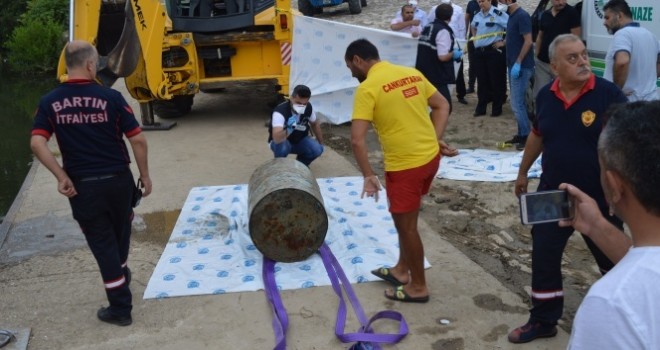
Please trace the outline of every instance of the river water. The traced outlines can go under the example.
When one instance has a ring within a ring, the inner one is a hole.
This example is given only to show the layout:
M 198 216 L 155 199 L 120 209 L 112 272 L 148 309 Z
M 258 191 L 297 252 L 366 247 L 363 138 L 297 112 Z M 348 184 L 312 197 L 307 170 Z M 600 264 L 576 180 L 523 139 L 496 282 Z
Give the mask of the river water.
M 32 160 L 32 155 L 29 145 L 30 134 L 33 116 L 40 97 L 57 84 L 54 75 L 31 77 L 24 77 L 8 75 L 3 72 L 0 77 L 0 206 L 0 219 L 4 218 L 20 188 L 29 170 Z

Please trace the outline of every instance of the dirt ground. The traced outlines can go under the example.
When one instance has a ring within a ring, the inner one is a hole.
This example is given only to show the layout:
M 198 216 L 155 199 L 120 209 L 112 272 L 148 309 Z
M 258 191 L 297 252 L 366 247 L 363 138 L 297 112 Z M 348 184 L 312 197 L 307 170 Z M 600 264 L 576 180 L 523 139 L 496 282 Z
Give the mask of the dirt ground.
M 231 343 L 240 344 L 247 337 L 254 338 L 254 344 L 269 344 L 258 348 L 267 348 L 272 342 L 272 333 L 245 334 L 255 328 L 270 330 L 270 319 L 246 316 L 262 313 L 266 306 L 262 293 L 229 293 L 222 298 L 172 298 L 165 301 L 140 299 L 179 214 L 180 205 L 191 187 L 217 183 L 244 183 L 248 174 L 269 155 L 269 151 L 241 147 L 250 140 L 264 140 L 265 131 L 260 117 L 266 116 L 265 99 L 259 100 L 249 94 L 225 98 L 202 94 L 189 117 L 180 119 L 180 125 L 169 131 L 150 136 L 150 164 L 168 164 L 168 171 L 152 174 L 158 189 L 137 208 L 144 221 L 135 223 L 131 255 L 134 295 L 134 327 L 102 327 L 93 314 L 106 300 L 94 260 L 70 215 L 68 204 L 56 193 L 52 176 L 36 177 L 31 187 L 35 192 L 24 201 L 22 208 L 49 208 L 16 219 L 19 223 L 0 251 L 0 323 L 32 330 L 29 339 L 31 349 L 171 349 L 242 348 L 218 345 Z M 422 218 L 437 232 L 515 293 L 526 299 L 529 293 L 531 256 L 529 228 L 520 225 L 517 200 L 512 192 L 512 183 L 490 183 L 437 180 L 423 205 Z M 409 342 L 428 344 L 434 349 L 466 349 L 507 348 L 505 335 L 517 322 L 509 319 L 519 317 L 522 325 L 527 317 L 518 300 L 501 296 L 503 288 L 487 284 L 489 276 L 479 285 L 495 294 L 479 294 L 473 298 L 464 290 L 443 289 L 452 298 L 437 298 L 425 308 L 433 318 L 411 320 L 411 328 L 418 333 Z M 495 143 L 511 137 L 516 124 L 507 104 L 501 117 L 471 117 L 477 97 L 471 93 L 466 106 L 456 103 L 444 139 L 457 148 L 495 148 Z M 584 243 L 577 235 L 569 243 L 564 260 L 566 306 L 563 325 L 567 329 L 584 294 L 598 276 Z M 345 4 L 324 12 L 320 18 L 385 29 L 401 4 L 390 0 L 368 0 L 369 4 L 360 15 L 350 15 Z M 290 337 L 306 341 L 314 335 L 311 330 L 331 327 L 333 313 L 317 311 L 312 319 L 306 312 L 293 312 L 292 320 L 298 323 Z M 354 163 L 349 141 L 350 125 L 327 125 L 323 127 L 329 146 Z M 451 271 L 451 251 L 439 245 L 437 236 L 427 240 L 427 255 L 435 255 L 438 268 Z M 331 173 L 335 176 L 353 176 L 355 170 L 329 166 L 331 160 L 345 161 L 328 151 L 314 166 L 322 173 Z M 470 318 L 473 313 L 462 319 L 443 317 L 459 298 L 469 313 L 479 309 L 489 310 L 486 320 Z M 365 298 L 380 292 L 381 284 L 360 285 L 368 310 L 394 306 L 375 298 Z M 283 295 L 292 311 L 304 307 L 299 301 L 311 299 L 308 291 L 292 291 Z M 382 175 L 382 156 L 374 133 L 370 137 L 370 156 L 375 169 Z M 528 347 L 541 349 L 560 348 L 557 341 L 566 342 L 559 337 L 536 342 Z M 430 282 L 438 292 L 453 282 L 435 278 Z M 319 288 L 313 297 L 319 300 L 332 297 L 332 290 Z M 195 150 L 203 146 L 222 151 L 206 152 L 201 160 Z M 437 328 L 433 320 L 449 319 L 453 326 Z M 188 160 L 196 163 L 195 176 L 186 176 Z M 217 325 L 226 319 L 237 331 L 228 332 Z M 235 154 L 241 154 L 241 158 L 232 158 L 231 171 L 220 168 Z M 293 343 L 291 349 L 313 349 L 306 343 Z M 420 0 L 420 7 L 431 8 L 430 0 Z M 232 113 L 217 113 L 221 110 L 242 112 L 240 119 Z M 465 278 L 470 280 L 475 269 L 467 270 Z M 171 142 L 180 145 L 162 152 Z M 415 312 L 414 306 L 397 306 L 403 308 Z M 538 181 L 531 181 L 530 188 L 534 189 Z M 323 303 L 316 303 L 318 308 L 329 307 Z M 332 348 L 323 344 L 315 348 Z M 474 329 L 492 331 L 478 333 Z M 226 304 L 234 307 L 221 309 Z
M 513 193 L 513 183 L 495 183 L 456 181 L 441 179 L 435 181 L 428 197 L 424 201 L 421 216 L 434 230 L 494 276 L 510 289 L 528 301 L 531 288 L 531 241 L 530 228 L 520 224 L 518 200 Z M 476 118 L 472 116 L 477 100 L 476 94 L 469 94 L 466 98 L 469 104 L 463 105 L 453 101 L 453 110 L 444 138 L 452 147 L 473 149 L 477 148 L 496 149 L 496 143 L 510 138 L 516 131 L 516 123 L 509 104 L 505 104 L 503 115 L 497 118 L 487 116 Z M 594 261 L 579 234 L 574 234 L 567 247 L 563 260 L 565 302 L 564 315 L 560 323 L 568 332 L 577 309 L 588 289 L 600 276 Z M 400 8 L 401 3 L 387 0 L 371 0 L 360 15 L 350 15 L 347 8 L 342 6 L 325 10 L 319 17 L 325 19 L 366 26 L 387 30 L 391 19 Z M 354 162 L 350 145 L 350 123 L 343 125 L 324 125 L 325 140 L 328 145 Z M 375 170 L 383 174 L 382 157 L 376 136 L 372 132 L 370 136 L 370 158 Z M 420 0 L 418 5 L 427 12 L 436 2 Z M 529 14 L 537 3 L 525 1 L 520 3 Z M 539 180 L 530 180 L 529 191 L 535 190 Z M 455 3 L 465 8 L 468 0 L 454 0 Z M 521 324 L 527 320 L 523 316 Z

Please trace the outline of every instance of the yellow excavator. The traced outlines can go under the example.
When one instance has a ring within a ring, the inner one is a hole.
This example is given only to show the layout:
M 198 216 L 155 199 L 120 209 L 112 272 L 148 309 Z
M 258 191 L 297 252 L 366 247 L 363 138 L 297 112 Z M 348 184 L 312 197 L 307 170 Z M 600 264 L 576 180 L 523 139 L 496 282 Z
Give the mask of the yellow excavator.
M 100 57 L 97 78 L 101 84 L 111 87 L 118 78 L 123 78 L 129 92 L 140 104 L 143 126 L 147 129 L 168 129 L 176 124 L 171 122 L 154 123 L 154 113 L 161 118 L 172 118 L 184 115 L 191 110 L 194 97 L 199 91 L 216 91 L 239 85 L 271 89 L 274 100 L 288 94 L 293 30 L 293 19 L 289 0 L 71 0 L 69 38 L 88 41 L 96 47 Z M 58 78 L 66 81 L 66 68 L 62 54 L 58 66 Z

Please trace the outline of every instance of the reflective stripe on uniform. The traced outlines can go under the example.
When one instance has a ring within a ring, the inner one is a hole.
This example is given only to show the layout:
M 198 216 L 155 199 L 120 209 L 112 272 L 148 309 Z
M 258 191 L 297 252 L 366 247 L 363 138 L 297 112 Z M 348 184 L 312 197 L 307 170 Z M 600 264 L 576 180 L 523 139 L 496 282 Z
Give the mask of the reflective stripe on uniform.
M 532 298 L 536 299 L 545 300 L 557 298 L 565 296 L 564 295 L 563 290 L 558 290 L 556 291 L 546 291 L 540 292 L 532 291 L 531 296 L 532 294 Z
M 118 287 L 124 284 L 125 282 L 126 281 L 124 276 L 121 276 L 121 277 L 115 280 L 109 281 L 104 281 L 105 290 L 106 289 L 113 289 Z

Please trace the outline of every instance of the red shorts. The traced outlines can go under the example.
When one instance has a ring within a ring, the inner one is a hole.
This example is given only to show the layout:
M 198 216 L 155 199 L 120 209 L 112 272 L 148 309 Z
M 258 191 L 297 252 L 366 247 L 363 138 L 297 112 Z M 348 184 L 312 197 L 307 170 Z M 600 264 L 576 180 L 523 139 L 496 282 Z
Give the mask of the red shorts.
M 440 159 L 440 153 L 428 163 L 419 167 L 399 171 L 385 172 L 387 198 L 389 203 L 389 212 L 399 214 L 418 210 L 421 204 L 421 197 L 428 193 L 431 184 L 438 171 Z

